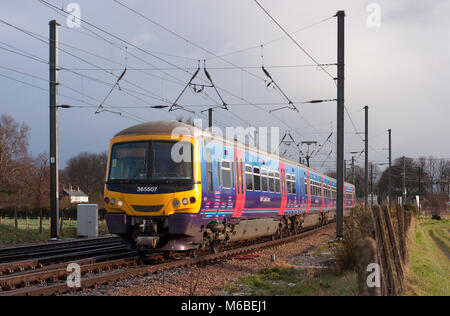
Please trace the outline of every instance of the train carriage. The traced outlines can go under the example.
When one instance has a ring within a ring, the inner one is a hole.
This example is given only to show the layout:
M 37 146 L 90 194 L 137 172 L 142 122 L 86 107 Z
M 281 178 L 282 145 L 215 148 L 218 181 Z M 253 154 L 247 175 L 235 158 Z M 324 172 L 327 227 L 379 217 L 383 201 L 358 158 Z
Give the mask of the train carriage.
M 157 249 L 161 251 L 188 251 L 206 247 L 215 251 L 220 246 L 230 242 L 269 236 L 278 237 L 300 232 L 304 228 L 324 224 L 334 219 L 336 211 L 336 181 L 305 166 L 233 140 L 178 122 L 160 121 L 141 124 L 121 131 L 111 140 L 105 189 L 106 221 L 110 232 L 121 236 L 132 245 L 141 249 Z M 345 209 L 355 207 L 355 189 L 353 185 L 345 183 Z

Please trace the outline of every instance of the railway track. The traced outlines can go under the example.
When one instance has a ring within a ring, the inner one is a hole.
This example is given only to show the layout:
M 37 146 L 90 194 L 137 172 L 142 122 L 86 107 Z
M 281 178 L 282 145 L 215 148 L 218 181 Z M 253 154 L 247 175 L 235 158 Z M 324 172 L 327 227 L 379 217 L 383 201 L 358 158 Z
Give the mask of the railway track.
M 0 264 L 3 263 L 15 262 L 19 260 L 35 259 L 66 254 L 92 250 L 98 248 L 118 246 L 123 246 L 120 238 L 115 236 L 113 237 L 106 237 L 72 241 L 58 242 L 43 244 L 10 248 L 6 248 L 0 249 Z
M 103 259 L 97 258 L 89 258 L 72 262 L 79 264 L 81 276 L 81 288 L 68 288 L 66 281 L 69 275 L 73 271 L 67 272 L 67 262 L 46 266 L 38 270 L 15 272 L 0 276 L 0 296 L 36 296 L 59 295 L 114 282 L 119 280 L 152 274 L 163 271 L 177 268 L 208 264 L 222 260 L 230 259 L 236 256 L 258 251 L 265 249 L 272 248 L 318 233 L 327 226 L 321 227 L 302 232 L 300 234 L 280 239 L 257 243 L 251 245 L 223 251 L 219 253 L 202 255 L 195 258 L 180 258 L 161 263 L 153 263 L 161 259 L 161 255 L 156 254 L 143 258 L 138 258 L 134 253 L 129 253 L 121 258 L 115 259 L 110 256 L 104 255 Z

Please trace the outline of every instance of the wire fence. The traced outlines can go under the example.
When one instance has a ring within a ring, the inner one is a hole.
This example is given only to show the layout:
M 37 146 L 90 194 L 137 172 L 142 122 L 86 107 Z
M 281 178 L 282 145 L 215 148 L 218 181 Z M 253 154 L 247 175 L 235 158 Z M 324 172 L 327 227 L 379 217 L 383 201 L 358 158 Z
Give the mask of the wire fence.
M 23 218 L 5 217 L 0 216 L 0 225 L 4 225 L 14 227 L 18 229 L 27 230 L 39 230 L 41 219 L 39 218 L 29 218 L 27 217 Z M 60 218 L 59 227 L 66 229 L 77 228 L 77 220 L 68 219 L 64 219 Z M 50 230 L 51 224 L 51 218 L 42 218 L 42 226 L 43 230 Z M 106 225 L 104 220 L 99 220 L 99 226 Z M 15 224 L 17 220 L 17 225 Z

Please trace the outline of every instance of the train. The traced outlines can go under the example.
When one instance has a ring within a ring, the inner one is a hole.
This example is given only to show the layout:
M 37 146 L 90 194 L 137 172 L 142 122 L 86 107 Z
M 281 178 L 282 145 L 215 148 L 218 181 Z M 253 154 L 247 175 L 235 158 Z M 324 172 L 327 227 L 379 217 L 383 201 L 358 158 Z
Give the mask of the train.
M 110 233 L 121 236 L 125 242 L 135 249 L 167 253 L 180 252 L 196 253 L 202 249 L 214 252 L 230 243 L 246 241 L 265 237 L 274 239 L 296 234 L 305 229 L 329 223 L 336 218 L 336 180 L 295 161 L 268 152 L 235 139 L 229 139 L 211 131 L 175 121 L 154 121 L 130 127 L 118 133 L 111 139 L 109 151 L 104 194 L 106 213 L 105 219 Z M 356 202 L 355 186 L 345 182 L 345 212 L 354 207 Z

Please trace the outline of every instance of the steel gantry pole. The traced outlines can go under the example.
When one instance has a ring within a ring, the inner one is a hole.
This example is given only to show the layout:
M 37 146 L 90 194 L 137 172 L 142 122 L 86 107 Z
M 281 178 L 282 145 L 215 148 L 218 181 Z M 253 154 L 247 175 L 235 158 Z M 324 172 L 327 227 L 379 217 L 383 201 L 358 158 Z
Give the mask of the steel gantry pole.
M 404 155 L 402 159 L 403 160 L 403 164 L 402 181 L 402 205 L 406 205 L 406 197 L 407 199 L 406 190 L 406 158 Z
M 370 107 L 366 106 L 364 107 L 365 111 L 365 192 L 365 209 L 366 211 L 368 206 L 369 176 L 369 169 L 368 171 L 369 165 L 369 153 L 368 149 L 369 145 L 368 133 L 368 112 L 369 108 Z
M 370 168 L 370 209 L 368 210 L 372 210 L 373 202 L 373 163 L 371 163 Z
M 421 215 L 421 211 L 422 197 L 422 189 L 421 178 L 422 170 L 420 166 L 419 168 L 419 198 L 419 205 L 418 207 L 419 215 Z M 449 196 L 450 198 L 450 194 L 449 192 Z
M 389 138 L 389 161 L 388 180 L 388 193 L 389 199 L 388 203 L 389 209 L 391 209 L 392 203 L 392 169 L 391 171 L 392 163 L 392 142 L 391 144 L 392 138 L 391 139 L 392 134 L 392 130 L 390 129 L 388 130 Z
M 338 62 L 337 66 L 338 70 L 337 85 L 337 190 L 336 223 L 336 239 L 342 239 L 344 234 L 344 186 L 344 128 L 345 92 L 344 86 L 345 76 L 345 11 L 338 11 L 336 15 L 338 20 L 337 24 L 338 46 Z
M 56 241 L 59 237 L 58 221 L 59 219 L 59 192 L 58 147 L 58 126 L 57 122 L 58 118 L 58 110 L 57 106 L 58 98 L 58 28 L 59 24 L 55 19 L 49 22 L 50 29 L 49 44 L 50 49 L 49 54 L 50 59 L 49 64 L 50 90 L 49 110 L 50 114 L 50 177 L 50 198 L 51 220 L 51 239 Z
M 213 109 L 211 108 L 209 109 L 208 110 L 208 124 L 209 122 L 208 126 L 211 130 L 213 126 Z
M 355 156 L 352 156 L 352 180 L 351 180 L 353 185 L 355 185 Z

